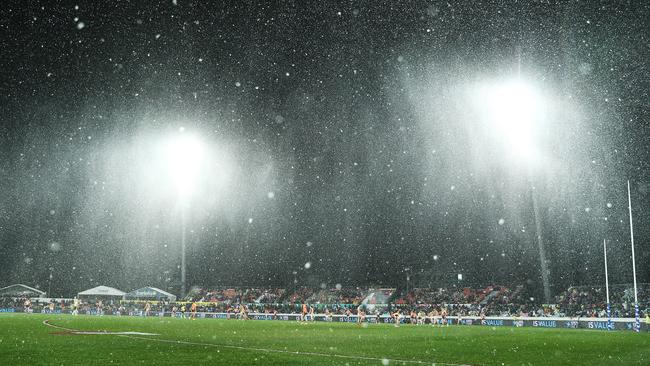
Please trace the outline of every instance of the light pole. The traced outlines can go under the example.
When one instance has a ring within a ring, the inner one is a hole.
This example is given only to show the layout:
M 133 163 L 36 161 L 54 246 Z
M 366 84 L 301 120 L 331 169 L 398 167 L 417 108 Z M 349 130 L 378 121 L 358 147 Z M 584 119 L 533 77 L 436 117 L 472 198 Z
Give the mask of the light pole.
M 186 292 L 186 209 L 185 205 L 182 205 L 181 210 L 181 229 L 182 233 L 181 234 L 181 297 L 185 296 Z
M 406 288 L 407 296 L 410 290 L 410 268 L 406 267 L 408 268 L 404 268 L 404 272 L 406 273 Z
M 547 264 L 546 255 L 543 237 L 543 232 L 541 216 L 539 211 L 539 207 L 536 194 L 534 188 L 531 192 L 532 197 L 536 232 L 536 238 L 539 252 L 541 272 L 543 285 L 544 297 L 546 304 L 550 304 L 550 300 L 551 296 L 549 279 L 550 271 Z
M 197 175 L 203 163 L 204 150 L 201 142 L 196 136 L 186 133 L 182 127 L 179 133 L 180 134 L 171 138 L 166 144 L 164 150 L 165 158 L 170 175 L 175 184 L 176 189 L 181 212 L 181 297 L 186 296 L 186 237 L 187 217 L 191 199 Z
M 531 190 L 536 238 L 539 253 L 542 282 L 545 302 L 550 304 L 551 296 L 549 279 L 550 273 L 547 262 L 543 234 L 542 219 L 535 187 L 533 183 L 533 168 L 541 159 L 541 155 L 535 143 L 535 131 L 543 113 L 542 99 L 531 86 L 518 79 L 489 85 L 482 89 L 481 98 L 481 105 L 486 117 L 488 126 L 493 135 L 506 150 L 506 154 L 513 156 L 515 162 L 525 166 L 528 184 Z
M 52 297 L 51 292 L 51 283 L 53 276 L 53 267 L 49 267 L 49 272 L 48 289 L 48 293 L 47 293 L 49 297 Z

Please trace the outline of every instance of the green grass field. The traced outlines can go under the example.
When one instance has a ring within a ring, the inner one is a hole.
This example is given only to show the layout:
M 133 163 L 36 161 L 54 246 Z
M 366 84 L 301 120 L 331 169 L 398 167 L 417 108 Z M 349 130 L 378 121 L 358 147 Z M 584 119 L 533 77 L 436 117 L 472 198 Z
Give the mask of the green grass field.
M 452 326 L 445 328 L 406 325 L 396 328 L 391 325 L 373 324 L 361 328 L 354 324 L 320 322 L 305 324 L 283 321 L 252 321 L 201 319 L 194 320 L 165 318 L 103 317 L 30 314 L 1 314 L 0 319 L 0 365 L 104 365 L 108 364 L 185 365 L 401 365 L 431 364 L 446 365 L 650 365 L 650 333 L 635 334 L 629 331 L 610 332 L 586 330 L 523 328 L 495 328 L 484 326 Z M 63 329 L 46 326 L 43 321 L 48 319 L 52 325 L 75 330 L 126 332 L 130 331 L 156 333 L 152 336 L 124 335 L 75 335 Z

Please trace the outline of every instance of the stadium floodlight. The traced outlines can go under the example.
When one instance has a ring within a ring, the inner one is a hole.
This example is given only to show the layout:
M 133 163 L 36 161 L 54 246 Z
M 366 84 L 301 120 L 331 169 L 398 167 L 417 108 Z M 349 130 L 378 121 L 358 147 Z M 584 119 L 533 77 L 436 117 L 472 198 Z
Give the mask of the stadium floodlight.
M 535 147 L 534 137 L 542 110 L 542 99 L 532 86 L 519 79 L 490 84 L 480 88 L 480 99 L 484 113 L 483 118 L 489 130 L 492 130 L 494 136 L 503 143 L 507 150 L 508 154 L 526 163 L 531 163 L 539 157 Z
M 205 157 L 203 144 L 197 136 L 183 132 L 168 141 L 164 149 L 165 159 L 170 175 L 176 186 L 182 204 L 187 204 L 187 200 L 193 192 L 194 184 Z

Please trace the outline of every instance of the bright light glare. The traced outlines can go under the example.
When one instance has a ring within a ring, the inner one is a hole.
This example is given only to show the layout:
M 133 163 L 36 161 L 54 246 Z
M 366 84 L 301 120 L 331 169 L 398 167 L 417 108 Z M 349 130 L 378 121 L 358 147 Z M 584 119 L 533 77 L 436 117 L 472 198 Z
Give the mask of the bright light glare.
M 532 87 L 518 80 L 517 80 L 485 87 L 482 93 L 482 103 L 485 103 L 486 118 L 494 132 L 507 144 L 510 152 L 519 158 L 529 162 L 537 157 L 534 140 L 535 129 L 541 113 L 540 96 L 536 94 Z
M 181 198 L 187 197 L 191 195 L 193 190 L 195 181 L 203 164 L 205 157 L 204 146 L 199 138 L 190 134 L 183 133 L 169 140 L 163 150 L 164 158 L 171 177 L 175 183 Z

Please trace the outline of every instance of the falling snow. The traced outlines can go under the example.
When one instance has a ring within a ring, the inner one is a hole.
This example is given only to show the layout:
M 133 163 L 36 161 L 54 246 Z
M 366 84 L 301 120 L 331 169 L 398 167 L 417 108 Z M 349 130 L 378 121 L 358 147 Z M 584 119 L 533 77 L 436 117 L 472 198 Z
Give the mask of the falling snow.
M 269 5 L 171 0 L 164 2 L 91 2 L 58 7 L 8 4 L 3 7 L 2 109 L 5 113 L 0 132 L 0 277 L 6 282 L 50 286 L 52 294 L 69 296 L 98 282 L 124 289 L 153 285 L 177 293 L 181 291 L 181 241 L 185 239 L 189 286 L 248 285 L 325 287 L 383 286 L 402 289 L 407 285 L 439 287 L 526 284 L 526 296 L 544 302 L 543 266 L 554 293 L 570 287 L 603 283 L 601 240 L 612 241 L 608 255 L 611 284 L 630 282 L 630 228 L 626 183 L 630 180 L 639 283 L 650 283 L 649 255 L 650 153 L 645 104 L 648 51 L 642 34 L 649 26 L 645 2 L 610 3 L 568 2 L 560 6 L 543 2 L 449 3 L 429 1 L 347 3 L 337 6 L 323 2 L 304 11 L 298 4 Z M 195 138 L 183 148 L 169 149 L 186 136 Z

